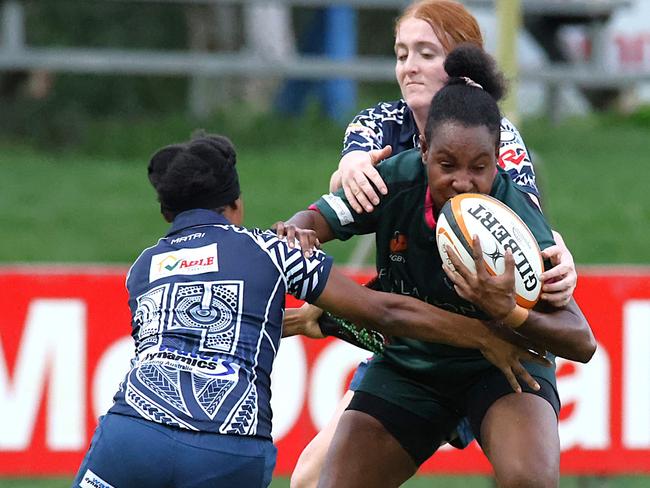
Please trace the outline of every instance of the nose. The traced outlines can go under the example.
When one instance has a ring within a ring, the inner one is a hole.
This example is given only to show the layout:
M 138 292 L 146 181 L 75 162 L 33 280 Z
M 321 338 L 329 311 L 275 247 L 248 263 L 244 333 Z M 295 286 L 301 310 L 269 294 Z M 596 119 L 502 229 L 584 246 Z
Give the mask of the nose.
M 405 62 L 405 67 L 407 72 L 412 73 L 416 73 L 419 69 L 419 63 L 418 63 L 415 55 L 411 53 L 409 53 Z
M 452 187 L 456 193 L 466 193 L 472 191 L 474 187 L 472 180 L 467 174 L 462 173 L 457 175 L 456 176 L 452 183 Z

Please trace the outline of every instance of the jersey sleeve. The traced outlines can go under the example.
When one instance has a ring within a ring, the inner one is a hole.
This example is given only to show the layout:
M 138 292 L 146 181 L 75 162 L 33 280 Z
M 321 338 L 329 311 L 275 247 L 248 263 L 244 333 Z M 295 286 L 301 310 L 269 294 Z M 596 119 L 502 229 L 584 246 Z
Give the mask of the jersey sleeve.
M 322 251 L 318 250 L 309 257 L 305 257 L 299 245 L 290 248 L 285 239 L 278 238 L 275 232 L 254 229 L 252 236 L 257 243 L 271 260 L 282 276 L 286 284 L 286 292 L 297 298 L 311 303 L 317 299 L 324 289 L 331 269 L 333 265 L 333 259 Z
M 285 264 L 285 274 L 287 281 L 287 292 L 297 298 L 311 303 L 317 299 L 325 288 L 333 263 L 333 259 L 322 251 L 318 250 L 309 257 L 305 257 L 301 250 L 298 246 L 290 250 L 287 245 L 288 254 L 288 258 Z
M 369 234 L 375 232 L 378 217 L 381 213 L 381 204 L 370 213 L 364 212 L 360 214 L 356 213 L 352 208 L 346 198 L 342 189 L 336 192 L 324 195 L 310 207 L 313 210 L 320 212 L 328 223 L 336 239 L 341 240 L 346 240 L 355 235 Z
M 499 157 L 498 165 L 506 171 L 514 183 L 521 187 L 525 192 L 533 196 L 533 201 L 538 204 L 540 195 L 536 183 L 536 179 L 532 160 L 525 144 L 517 128 L 507 119 L 503 118 L 501 124 L 501 135 Z
M 368 152 L 375 149 L 381 149 L 383 146 L 383 120 L 381 106 L 376 106 L 363 110 L 356 115 L 347 127 L 344 136 L 342 156 L 352 151 L 363 151 Z

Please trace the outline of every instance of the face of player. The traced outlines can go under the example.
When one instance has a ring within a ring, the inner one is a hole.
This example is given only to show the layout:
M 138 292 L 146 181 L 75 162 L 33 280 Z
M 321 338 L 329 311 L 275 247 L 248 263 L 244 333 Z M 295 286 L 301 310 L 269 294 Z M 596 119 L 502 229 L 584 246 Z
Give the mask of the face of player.
M 396 59 L 395 73 L 404 99 L 413 112 L 423 111 L 425 115 L 433 97 L 442 87 L 448 78 L 443 66 L 446 55 L 444 48 L 430 25 L 425 20 L 410 17 L 401 21 L 396 29 L 395 49 Z
M 474 192 L 486 194 L 490 192 L 496 174 L 498 147 L 494 137 L 486 126 L 467 127 L 455 122 L 446 122 L 437 127 L 428 145 L 422 136 L 420 138 L 423 160 L 427 167 L 429 187 L 433 199 L 434 209 L 438 212 L 447 200 L 460 193 Z

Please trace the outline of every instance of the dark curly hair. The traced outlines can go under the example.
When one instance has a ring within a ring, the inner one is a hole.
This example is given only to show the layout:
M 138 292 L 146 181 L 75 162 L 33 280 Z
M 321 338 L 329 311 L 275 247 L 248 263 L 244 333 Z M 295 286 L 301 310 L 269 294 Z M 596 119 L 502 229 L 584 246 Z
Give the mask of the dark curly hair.
M 432 100 L 428 115 L 424 137 L 430 142 L 433 133 L 441 123 L 449 121 L 458 122 L 469 127 L 482 125 L 487 127 L 494 136 L 498 146 L 500 138 L 500 126 L 502 117 L 497 103 L 504 95 L 506 91 L 506 83 L 502 75 L 498 70 L 492 57 L 481 48 L 474 44 L 464 43 L 457 47 L 448 54 L 444 64 L 445 70 L 450 77 L 443 88 L 438 91 Z
M 156 191 L 161 205 L 161 210 L 174 214 L 194 208 L 219 209 L 234 203 L 240 195 L 240 190 L 236 166 L 236 152 L 230 140 L 223 136 L 202 134 L 188 142 L 167 146 L 156 152 L 152 157 L 148 166 L 148 177 Z

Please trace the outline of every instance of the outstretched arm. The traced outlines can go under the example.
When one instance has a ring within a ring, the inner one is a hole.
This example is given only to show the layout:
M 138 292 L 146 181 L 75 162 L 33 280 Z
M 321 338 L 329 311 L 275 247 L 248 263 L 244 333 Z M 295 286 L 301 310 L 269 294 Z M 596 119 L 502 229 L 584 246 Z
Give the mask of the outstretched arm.
M 377 330 L 385 335 L 408 337 L 424 341 L 442 343 L 457 347 L 477 349 L 491 362 L 502 371 L 515 391 L 522 391 L 516 378 L 520 377 L 533 388 L 538 388 L 537 384 L 521 364 L 522 361 L 536 361 L 548 366 L 548 362 L 523 347 L 516 346 L 495 334 L 482 322 L 443 310 L 416 299 L 396 294 L 373 291 L 357 284 L 332 268 L 324 290 L 315 302 L 319 307 L 350 320 L 356 324 Z

